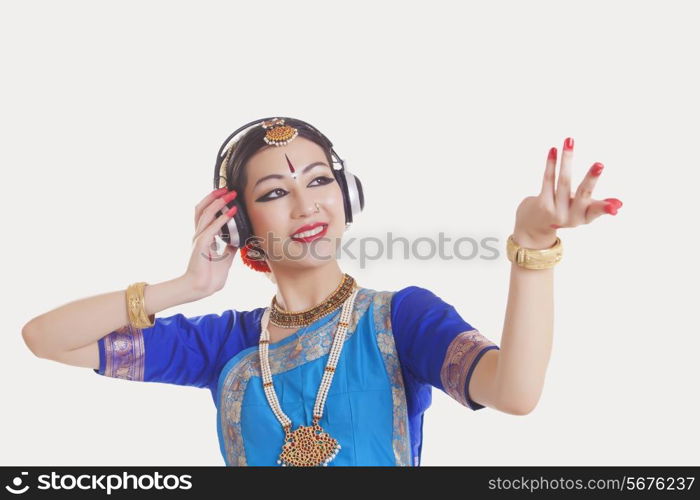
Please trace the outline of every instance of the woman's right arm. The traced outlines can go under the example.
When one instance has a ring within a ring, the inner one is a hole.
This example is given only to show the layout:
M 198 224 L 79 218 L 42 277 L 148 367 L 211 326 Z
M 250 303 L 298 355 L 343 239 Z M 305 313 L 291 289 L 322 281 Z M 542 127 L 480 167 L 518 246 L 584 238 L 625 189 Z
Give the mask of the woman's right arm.
M 76 366 L 99 368 L 98 340 L 119 328 L 129 324 L 126 302 L 126 290 L 119 290 L 74 301 L 33 318 L 22 328 L 22 335 L 27 346 L 36 356 Z M 236 206 L 216 217 L 216 213 L 236 197 L 236 191 L 226 192 L 225 188 L 210 193 L 195 206 L 195 232 L 190 259 L 185 273 L 177 278 L 144 287 L 144 301 L 147 316 L 178 305 L 202 299 L 222 289 L 225 284 L 234 257 L 238 249 L 228 244 L 229 254 L 223 259 L 211 259 L 211 246 L 215 235 L 237 211 Z
M 78 366 L 99 368 L 99 354 L 97 348 L 97 341 L 108 333 L 129 323 L 126 302 L 126 289 L 93 296 L 71 302 L 33 318 L 22 328 L 22 335 L 27 346 L 36 356 Z M 144 287 L 144 299 L 147 316 L 172 307 L 201 299 L 202 295 L 195 292 L 186 274 L 177 278 Z

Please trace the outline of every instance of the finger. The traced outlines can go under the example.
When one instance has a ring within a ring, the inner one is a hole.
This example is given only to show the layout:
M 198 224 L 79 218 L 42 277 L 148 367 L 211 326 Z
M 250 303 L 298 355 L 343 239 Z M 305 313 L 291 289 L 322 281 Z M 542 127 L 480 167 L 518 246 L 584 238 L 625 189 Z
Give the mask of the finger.
M 200 216 L 196 223 L 195 231 L 192 240 L 194 241 L 205 229 L 210 222 L 214 219 L 216 211 L 222 209 L 227 204 L 223 196 L 211 202 L 210 204 L 202 209 Z
M 211 242 L 216 234 L 218 234 L 222 226 L 228 222 L 237 212 L 238 207 L 236 205 L 230 209 L 224 212 L 220 215 L 212 222 L 201 231 L 197 238 L 201 237 L 205 239 L 207 242 Z
M 599 162 L 595 162 L 591 167 L 577 189 L 575 196 L 583 198 L 583 199 L 590 198 L 593 190 L 599 177 L 604 169 L 604 165 Z
M 195 206 L 195 217 L 194 219 L 195 229 L 197 225 L 202 212 L 206 206 L 208 206 L 212 201 L 226 193 L 229 190 L 226 187 L 214 190 L 211 192 Z
M 555 195 L 556 211 L 564 215 L 568 214 L 568 209 L 571 196 L 571 174 L 574 142 L 573 138 L 568 137 L 564 143 L 560 165 L 559 173 Z
M 214 218 L 216 213 L 220 210 L 227 210 L 227 204 L 237 197 L 237 192 L 233 190 L 222 196 L 216 199 L 203 209 L 199 219 L 196 224 L 195 232 L 195 236 L 203 230 Z
M 589 223 L 602 215 L 608 214 L 611 215 L 616 215 L 623 204 L 618 198 L 607 198 L 603 200 L 595 200 L 591 202 L 586 211 L 586 223 Z
M 571 207 L 570 219 L 574 221 L 574 225 L 578 225 L 585 222 L 585 212 L 589 205 L 593 190 L 599 177 L 603 170 L 604 166 L 601 162 L 596 162 L 591 167 L 577 189 Z
M 555 173 L 557 157 L 557 151 L 556 147 L 551 147 L 548 155 L 540 196 L 545 199 L 553 205 L 554 203 L 554 189 Z

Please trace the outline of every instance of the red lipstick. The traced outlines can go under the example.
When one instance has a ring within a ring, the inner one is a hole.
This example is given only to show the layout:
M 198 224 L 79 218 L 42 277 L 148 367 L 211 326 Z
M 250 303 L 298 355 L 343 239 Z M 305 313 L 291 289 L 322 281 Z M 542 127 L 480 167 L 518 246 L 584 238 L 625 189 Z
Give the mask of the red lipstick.
M 294 241 L 305 242 L 309 242 L 322 237 L 327 233 L 328 224 L 320 222 L 316 222 L 318 223 L 309 224 L 302 226 L 293 232 L 291 237 Z M 303 238 L 297 238 L 292 235 L 302 232 L 308 231 L 323 225 L 323 229 L 317 234 Z

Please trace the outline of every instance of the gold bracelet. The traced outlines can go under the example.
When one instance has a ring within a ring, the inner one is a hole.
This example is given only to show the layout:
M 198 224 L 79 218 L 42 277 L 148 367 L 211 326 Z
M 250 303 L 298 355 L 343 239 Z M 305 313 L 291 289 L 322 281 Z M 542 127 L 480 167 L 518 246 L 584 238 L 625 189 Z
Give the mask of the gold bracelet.
M 507 241 L 507 254 L 508 260 L 524 268 L 531 269 L 545 269 L 552 268 L 561 261 L 563 254 L 563 248 L 559 236 L 551 247 L 543 249 L 530 249 L 519 246 L 513 239 L 513 235 L 510 235 Z
M 126 296 L 127 310 L 130 324 L 136 328 L 147 328 L 153 326 L 155 321 L 155 314 L 148 316 L 145 310 L 144 288 L 149 284 L 141 281 L 130 285 L 126 291 Z

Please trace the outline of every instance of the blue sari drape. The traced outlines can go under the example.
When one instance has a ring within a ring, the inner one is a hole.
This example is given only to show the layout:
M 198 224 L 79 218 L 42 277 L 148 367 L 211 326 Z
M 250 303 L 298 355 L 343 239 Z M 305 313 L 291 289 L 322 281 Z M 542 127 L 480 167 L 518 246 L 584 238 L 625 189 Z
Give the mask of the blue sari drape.
M 420 465 L 423 417 L 431 402 L 431 387 L 437 387 L 464 406 L 474 410 L 484 408 L 469 398 L 469 380 L 478 361 L 487 350 L 500 348 L 463 319 L 453 307 L 425 288 L 410 286 L 398 291 L 378 291 L 359 288 L 345 341 L 319 425 L 342 445 L 341 450 L 329 466 L 362 465 Z M 181 314 L 156 319 L 152 327 L 141 329 L 125 326 L 99 339 L 100 367 L 95 373 L 123 379 L 209 388 L 217 408 L 217 431 L 222 456 L 226 465 L 276 465 L 284 439 L 283 428 L 270 408 L 263 390 L 258 351 L 261 318 L 265 307 L 248 311 L 231 311 L 187 318 Z M 338 309 L 296 333 L 270 345 L 269 356 L 275 390 L 282 409 L 292 421 L 292 429 L 312 423 L 314 404 L 340 313 Z

